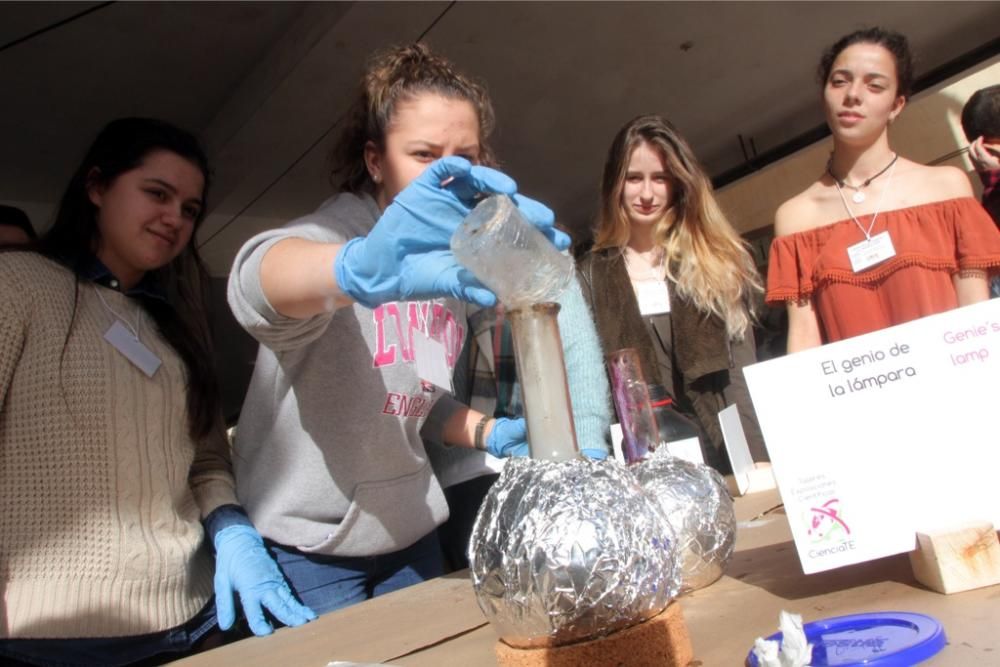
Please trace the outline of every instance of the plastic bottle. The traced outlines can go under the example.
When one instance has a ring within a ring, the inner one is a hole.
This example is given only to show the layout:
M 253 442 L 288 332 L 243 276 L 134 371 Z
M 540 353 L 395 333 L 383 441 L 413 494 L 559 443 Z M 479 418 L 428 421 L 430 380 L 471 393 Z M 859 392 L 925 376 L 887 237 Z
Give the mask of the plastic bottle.
M 561 253 L 545 236 L 521 215 L 514 202 L 507 195 L 491 195 L 482 200 L 465 219 L 455 232 L 451 240 L 451 248 L 457 261 L 497 295 L 498 300 L 510 310 L 529 307 L 539 303 L 555 302 L 570 283 L 575 270 L 574 262 L 568 254 Z
M 699 428 L 693 421 L 676 410 L 672 399 L 663 386 L 651 383 L 648 387 L 648 393 L 652 410 L 658 426 L 659 434 L 659 446 L 666 447 L 669 452 L 675 456 L 696 462 L 704 462 L 701 452 Z

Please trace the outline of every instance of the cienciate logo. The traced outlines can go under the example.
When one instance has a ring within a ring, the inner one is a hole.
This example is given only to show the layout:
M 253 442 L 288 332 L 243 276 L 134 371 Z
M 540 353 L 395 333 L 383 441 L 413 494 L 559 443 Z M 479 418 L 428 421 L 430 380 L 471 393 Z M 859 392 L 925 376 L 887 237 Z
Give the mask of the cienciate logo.
M 808 525 L 807 533 L 812 544 L 830 543 L 842 540 L 851 534 L 850 528 L 839 510 L 839 498 L 833 498 L 818 506 L 812 507 L 806 512 Z

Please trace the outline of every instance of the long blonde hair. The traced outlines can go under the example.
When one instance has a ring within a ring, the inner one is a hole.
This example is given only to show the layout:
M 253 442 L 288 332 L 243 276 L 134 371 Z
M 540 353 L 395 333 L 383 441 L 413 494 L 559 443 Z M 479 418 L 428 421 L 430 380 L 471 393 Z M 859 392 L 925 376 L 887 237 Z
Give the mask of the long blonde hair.
M 670 179 L 672 201 L 667 212 L 654 228 L 655 243 L 664 251 L 666 275 L 675 286 L 679 295 L 693 303 L 699 310 L 716 315 L 725 322 L 730 338 L 740 340 L 752 323 L 754 295 L 763 291 L 761 281 L 747 245 L 734 230 L 715 200 L 710 182 L 687 143 L 667 120 L 658 115 L 645 115 L 633 119 L 618 132 L 609 150 L 602 177 L 600 206 L 595 232 L 594 251 L 611 248 L 624 252 L 630 237 L 629 215 L 622 196 L 629 161 L 635 148 L 644 143 L 656 149 L 661 156 Z

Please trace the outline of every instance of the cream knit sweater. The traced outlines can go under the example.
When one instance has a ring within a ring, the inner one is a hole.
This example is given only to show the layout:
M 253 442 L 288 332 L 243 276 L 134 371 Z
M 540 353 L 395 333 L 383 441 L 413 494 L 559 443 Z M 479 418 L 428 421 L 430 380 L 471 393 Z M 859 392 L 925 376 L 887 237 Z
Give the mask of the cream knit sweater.
M 187 622 L 206 604 L 212 593 L 213 564 L 199 520 L 221 504 L 236 503 L 227 445 L 222 434 L 197 444 L 189 439 L 185 400 L 186 378 L 182 361 L 157 333 L 148 315 L 141 318 L 140 338 L 164 363 L 150 379 L 102 338 L 115 318 L 96 295 L 99 289 L 108 306 L 134 326 L 140 314 L 137 302 L 115 291 L 81 281 L 73 321 L 75 286 L 74 275 L 59 265 L 32 253 L 0 253 L 0 591 L 0 638 L 64 638 L 130 636 L 164 630 Z

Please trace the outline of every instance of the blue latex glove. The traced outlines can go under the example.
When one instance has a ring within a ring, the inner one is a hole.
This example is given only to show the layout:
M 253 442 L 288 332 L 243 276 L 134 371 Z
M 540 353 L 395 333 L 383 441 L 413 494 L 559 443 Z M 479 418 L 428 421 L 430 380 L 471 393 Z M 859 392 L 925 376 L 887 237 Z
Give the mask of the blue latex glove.
M 232 525 L 219 531 L 214 538 L 216 553 L 216 571 L 214 581 L 218 624 L 222 630 L 228 630 L 235 621 L 234 593 L 239 593 L 243 610 L 251 630 L 256 635 L 267 635 L 274 631 L 264 614 L 265 608 L 276 618 L 287 626 L 301 625 L 317 617 L 313 611 L 296 600 L 278 567 L 267 551 L 259 534 L 253 527 L 246 525 Z
M 462 157 L 447 157 L 435 162 L 396 196 L 367 237 L 353 239 L 343 246 L 335 261 L 334 271 L 341 291 L 368 308 L 393 300 L 414 300 L 447 296 L 485 306 L 494 306 L 497 298 L 456 261 L 450 250 L 450 237 L 474 206 L 476 196 L 485 193 L 515 195 L 516 185 L 512 179 L 498 171 L 473 165 Z M 553 228 L 554 216 L 543 204 L 516 195 L 515 200 L 527 219 L 557 244 L 568 243 L 568 237 Z
M 513 457 L 524 457 L 529 455 L 529 449 L 527 441 L 526 421 L 522 418 L 513 419 L 505 418 L 497 418 L 486 441 L 487 452 L 498 458 Z
M 367 236 L 353 239 L 343 246 L 335 261 L 335 275 L 341 291 L 368 308 L 394 300 L 412 300 L 448 296 L 485 305 L 495 304 L 495 296 L 457 263 L 450 251 L 451 236 L 474 205 L 474 197 L 480 193 L 514 194 L 517 190 L 514 181 L 498 171 L 474 166 L 464 158 L 448 157 L 432 163 L 395 197 Z
M 586 457 L 593 460 L 600 461 L 607 459 L 608 455 L 607 450 L 596 448 L 581 449 L 581 454 Z

